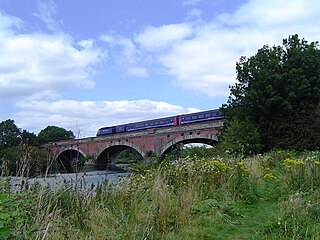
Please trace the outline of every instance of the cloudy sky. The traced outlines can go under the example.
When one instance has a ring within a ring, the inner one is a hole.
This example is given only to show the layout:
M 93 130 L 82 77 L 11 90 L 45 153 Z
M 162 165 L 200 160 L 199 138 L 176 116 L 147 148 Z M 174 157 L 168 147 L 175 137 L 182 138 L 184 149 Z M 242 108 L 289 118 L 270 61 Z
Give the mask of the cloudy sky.
M 19 127 L 35 133 L 49 125 L 59 126 L 72 130 L 79 137 L 94 136 L 99 127 L 184 113 L 217 108 L 226 102 L 229 92 L 229 85 L 235 84 L 235 65 L 240 56 L 251 56 L 264 45 L 280 45 L 284 38 L 297 33 L 310 42 L 320 40 L 320 0 L 151 0 L 22 0 L 0 0 L 0 120 L 13 119 Z

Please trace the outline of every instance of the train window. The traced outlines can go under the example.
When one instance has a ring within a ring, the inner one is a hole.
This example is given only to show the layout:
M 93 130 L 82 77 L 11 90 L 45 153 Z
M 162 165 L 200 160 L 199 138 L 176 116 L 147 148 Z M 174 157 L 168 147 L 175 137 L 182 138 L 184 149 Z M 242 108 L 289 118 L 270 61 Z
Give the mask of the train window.
M 197 116 L 192 116 L 191 119 L 194 120 L 198 118 Z
M 200 114 L 202 115 L 198 115 L 198 118 L 204 118 L 204 114 Z
M 211 117 L 211 116 L 210 112 L 209 114 L 205 114 L 205 116 L 206 118 Z
M 160 121 L 160 124 L 164 124 L 165 122 L 164 121 Z

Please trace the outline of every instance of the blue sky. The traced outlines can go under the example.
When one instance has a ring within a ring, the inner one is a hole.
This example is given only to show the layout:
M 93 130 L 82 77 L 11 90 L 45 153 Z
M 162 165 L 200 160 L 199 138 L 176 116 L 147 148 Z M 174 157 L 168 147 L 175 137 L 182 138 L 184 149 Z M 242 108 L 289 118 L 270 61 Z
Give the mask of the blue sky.
M 14 119 L 19 127 L 36 133 L 50 124 L 70 129 L 79 137 L 93 136 L 99 127 L 190 112 L 217 108 L 227 101 L 229 86 L 236 83 L 235 63 L 241 56 L 251 56 L 264 45 L 279 45 L 284 38 L 296 33 L 310 42 L 320 40 L 320 2 L 316 0 L 249 0 L 245 1 L 237 0 L 116 0 L 76 0 L 0 0 L 0 122 L 9 118 Z

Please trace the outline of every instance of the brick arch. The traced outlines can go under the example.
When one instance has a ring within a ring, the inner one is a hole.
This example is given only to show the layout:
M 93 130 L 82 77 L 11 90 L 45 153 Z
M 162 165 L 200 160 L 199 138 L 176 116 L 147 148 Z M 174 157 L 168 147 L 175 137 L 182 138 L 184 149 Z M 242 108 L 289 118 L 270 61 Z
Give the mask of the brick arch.
M 129 142 L 119 142 L 121 143 L 117 143 L 109 144 L 102 148 L 97 152 L 95 160 L 95 164 L 98 169 L 103 169 L 110 168 L 110 166 L 114 165 L 114 162 L 119 153 L 126 149 L 131 148 L 135 150 L 136 150 L 143 158 L 145 154 L 140 148 L 133 144 Z
M 55 159 L 53 160 L 57 160 L 60 155 L 67 151 L 73 150 L 74 151 L 79 152 L 85 159 L 87 156 L 87 155 L 83 150 L 78 147 L 73 146 L 71 147 L 66 148 L 62 149 L 59 149 L 58 153 L 55 155 Z
M 74 172 L 80 169 L 77 168 L 80 167 L 79 163 L 87 157 L 87 155 L 80 149 L 72 147 L 69 148 L 65 149 L 64 149 L 60 151 L 59 152 L 54 160 L 57 161 L 60 166 L 61 170 L 61 171 L 68 172 Z
M 201 134 L 199 135 L 193 135 L 183 136 L 173 139 L 169 142 L 161 147 L 160 154 L 160 156 L 166 153 L 176 145 L 180 143 L 186 144 L 191 143 L 201 143 L 205 144 L 212 145 L 212 146 L 217 143 L 218 139 L 217 135 L 213 134 Z
M 100 148 L 98 152 L 96 154 L 96 160 L 100 154 L 107 149 L 114 146 L 126 146 L 132 148 L 138 152 L 143 156 L 145 155 L 145 152 L 140 149 L 140 147 L 139 147 L 134 144 L 130 142 L 125 142 L 121 141 L 123 142 L 115 142 L 110 144 L 106 144 L 104 147 Z

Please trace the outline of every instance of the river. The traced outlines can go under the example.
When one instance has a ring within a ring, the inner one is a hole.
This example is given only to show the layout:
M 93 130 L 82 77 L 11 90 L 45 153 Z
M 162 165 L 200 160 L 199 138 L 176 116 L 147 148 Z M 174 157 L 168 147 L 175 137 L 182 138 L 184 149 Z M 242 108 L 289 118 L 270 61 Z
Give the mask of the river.
M 22 189 L 21 185 L 26 186 L 29 188 L 33 187 L 35 183 L 39 184 L 43 187 L 48 187 L 53 190 L 56 190 L 63 187 L 69 187 L 76 188 L 82 192 L 95 192 L 97 186 L 103 184 L 117 184 L 123 177 L 128 177 L 132 174 L 128 172 L 121 173 L 113 171 L 93 171 L 91 172 L 71 173 L 61 174 L 57 174 L 51 175 L 45 178 L 44 177 L 38 178 L 28 178 L 14 177 L 10 177 L 10 189 L 17 191 Z

